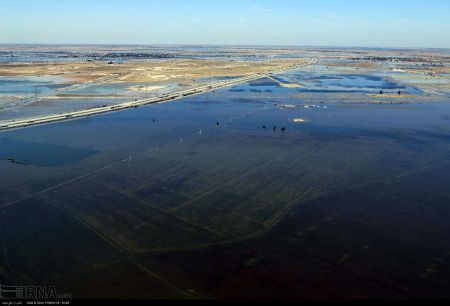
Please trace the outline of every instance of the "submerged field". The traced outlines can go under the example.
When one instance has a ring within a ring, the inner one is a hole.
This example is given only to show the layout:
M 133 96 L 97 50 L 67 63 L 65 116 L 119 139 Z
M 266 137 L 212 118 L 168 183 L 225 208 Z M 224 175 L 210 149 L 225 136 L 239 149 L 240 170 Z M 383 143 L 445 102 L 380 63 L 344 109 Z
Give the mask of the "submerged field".
M 192 98 L 84 119 L 0 133 L 0 284 L 16 285 L 41 283 L 56 285 L 59 292 L 73 293 L 75 298 L 186 298 L 307 297 L 311 298 L 400 297 L 449 297 L 450 281 L 449 201 L 450 127 L 448 98 L 442 95 L 431 95 L 421 88 L 382 74 L 342 72 L 324 64 L 314 70 L 305 68 L 271 79 L 265 79 Z M 380 86 L 388 92 L 381 96 L 374 92 Z M 306 119 L 299 124 L 293 119 Z

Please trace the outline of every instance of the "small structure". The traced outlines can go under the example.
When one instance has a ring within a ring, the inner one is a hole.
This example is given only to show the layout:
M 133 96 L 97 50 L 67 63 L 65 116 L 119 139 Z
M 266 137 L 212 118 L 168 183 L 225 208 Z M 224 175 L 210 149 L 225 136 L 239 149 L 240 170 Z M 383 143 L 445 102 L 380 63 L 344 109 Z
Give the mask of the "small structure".
M 301 124 L 308 123 L 308 120 L 303 118 L 296 118 L 292 119 L 293 124 L 294 123 Z
M 304 108 L 307 109 L 327 109 L 328 107 L 329 106 L 324 106 L 312 104 L 313 105 L 305 105 Z
M 298 106 L 294 104 L 281 104 L 279 107 L 282 109 L 296 109 Z

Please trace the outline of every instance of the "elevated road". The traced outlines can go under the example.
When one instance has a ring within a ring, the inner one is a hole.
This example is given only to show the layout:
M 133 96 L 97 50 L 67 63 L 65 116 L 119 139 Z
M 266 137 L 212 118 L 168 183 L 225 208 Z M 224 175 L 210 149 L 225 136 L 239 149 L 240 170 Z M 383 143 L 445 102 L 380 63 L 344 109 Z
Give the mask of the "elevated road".
M 290 66 L 282 69 L 274 70 L 264 73 L 259 73 L 235 79 L 218 82 L 172 93 L 165 94 L 157 97 L 135 101 L 109 106 L 71 112 L 60 114 L 50 115 L 34 118 L 24 119 L 0 123 L 0 131 L 28 127 L 36 125 L 45 124 L 67 120 L 71 120 L 108 113 L 109 112 L 118 111 L 142 106 L 150 104 L 163 103 L 178 100 L 186 97 L 198 95 L 211 91 L 233 86 L 244 83 L 279 74 L 302 67 L 318 63 L 318 59 L 312 59 L 310 62 Z

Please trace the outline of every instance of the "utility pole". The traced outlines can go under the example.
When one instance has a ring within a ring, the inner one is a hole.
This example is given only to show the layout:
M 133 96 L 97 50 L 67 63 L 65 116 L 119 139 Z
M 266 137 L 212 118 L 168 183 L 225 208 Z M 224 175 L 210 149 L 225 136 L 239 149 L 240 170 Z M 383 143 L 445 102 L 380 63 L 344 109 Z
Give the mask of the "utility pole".
M 209 86 L 213 85 L 212 84 L 211 73 L 211 64 L 208 60 L 208 68 L 209 82 Z M 206 95 L 206 99 L 208 103 L 209 101 L 209 88 L 207 88 Z
M 211 69 L 211 63 L 209 63 L 208 68 L 209 78 L 210 86 L 212 84 Z
M 34 86 L 34 91 L 36 103 L 38 100 L 38 91 L 37 86 Z

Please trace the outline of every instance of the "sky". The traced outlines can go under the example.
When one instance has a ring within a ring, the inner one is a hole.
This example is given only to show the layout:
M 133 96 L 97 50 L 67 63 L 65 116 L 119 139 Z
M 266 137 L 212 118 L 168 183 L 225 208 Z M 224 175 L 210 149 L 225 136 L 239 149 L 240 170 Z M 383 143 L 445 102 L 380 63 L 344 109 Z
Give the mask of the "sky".
M 63 44 L 113 44 L 242 45 L 332 46 L 385 47 L 409 47 L 450 48 L 450 1 L 446 0 L 245 0 L 38 0 L 0 0 L 0 43 Z

